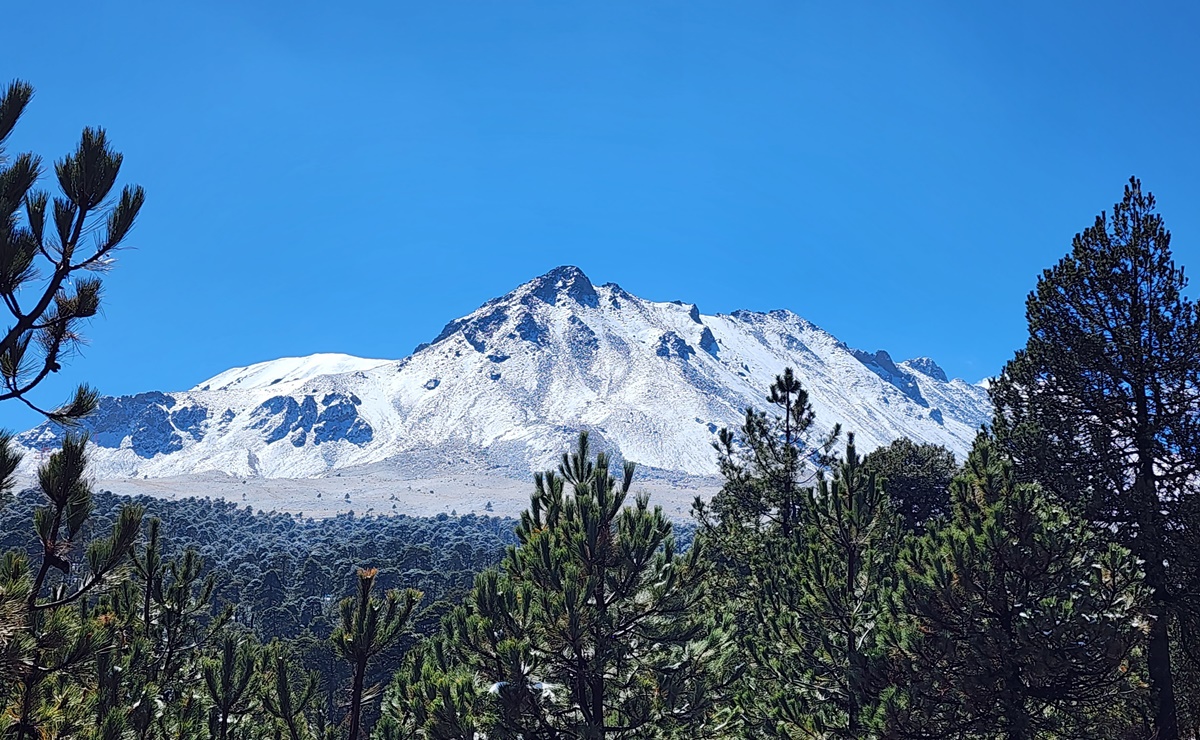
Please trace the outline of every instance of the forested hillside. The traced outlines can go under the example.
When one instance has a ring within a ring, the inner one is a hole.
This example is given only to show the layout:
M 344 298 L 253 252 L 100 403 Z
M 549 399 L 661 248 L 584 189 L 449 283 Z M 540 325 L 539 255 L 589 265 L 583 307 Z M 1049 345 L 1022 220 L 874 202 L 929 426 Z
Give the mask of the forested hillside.
M 476 516 L 424 518 L 401 516 L 338 517 L 314 520 L 286 514 L 256 512 L 224 500 L 192 499 L 173 501 L 144 497 L 133 499 L 102 492 L 93 495 L 95 510 L 82 533 L 85 540 L 110 529 L 124 506 L 139 506 L 147 517 L 161 519 L 161 556 L 171 559 L 192 548 L 203 561 L 201 575 L 215 577 L 214 604 L 233 608 L 233 620 L 250 628 L 263 639 L 294 637 L 306 630 L 327 634 L 334 614 L 330 603 L 353 593 L 356 568 L 378 567 L 377 582 L 382 589 L 410 585 L 425 593 L 425 611 L 440 602 L 456 602 L 471 585 L 474 574 L 498 562 L 505 545 L 515 543 L 514 520 Z M 35 556 L 39 544 L 29 524 L 41 493 L 28 488 L 0 512 L 0 548 L 23 550 Z
M 409 585 L 425 595 L 413 616 L 412 631 L 383 654 L 371 677 L 375 682 L 388 680 L 388 661 L 394 661 L 421 636 L 432 632 L 443 614 L 467 593 L 477 573 L 498 563 L 506 545 L 515 543 L 513 519 L 469 516 L 426 519 L 401 516 L 371 517 L 342 516 L 318 521 L 285 514 L 257 512 L 221 500 L 195 499 L 172 501 L 143 497 L 135 500 L 106 493 L 93 494 L 94 511 L 79 535 L 86 542 L 111 529 L 124 507 L 135 506 L 159 521 L 158 556 L 166 562 L 195 555 L 197 583 L 212 578 L 212 595 L 196 608 L 202 620 L 215 619 L 251 634 L 264 644 L 278 638 L 295 642 L 298 662 L 321 673 L 320 693 L 330 712 L 336 705 L 336 692 L 348 679 L 348 668 L 336 658 L 327 639 L 336 625 L 338 602 L 355 592 L 358 568 L 377 568 L 376 582 L 383 590 Z M 41 546 L 29 524 L 43 494 L 29 488 L 0 510 L 0 551 L 23 551 L 36 558 Z

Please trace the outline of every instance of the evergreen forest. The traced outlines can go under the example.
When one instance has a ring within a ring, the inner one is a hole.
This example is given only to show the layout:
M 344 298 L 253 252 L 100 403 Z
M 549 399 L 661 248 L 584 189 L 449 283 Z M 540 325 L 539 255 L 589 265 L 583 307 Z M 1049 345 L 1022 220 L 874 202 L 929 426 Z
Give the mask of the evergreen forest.
M 719 430 L 712 446 L 724 485 L 711 499 L 695 501 L 690 523 L 673 522 L 639 490 L 637 465 L 613 460 L 583 432 L 554 469 L 532 476 L 528 509 L 519 518 L 346 516 L 322 520 L 252 510 L 219 500 L 127 498 L 91 489 L 86 435 L 71 435 L 39 467 L 32 487 L 17 486 L 21 454 L 9 432 L 0 436 L 0 736 L 13 740 L 653 740 L 768 738 L 800 740 L 901 738 L 1171 740 L 1200 737 L 1200 317 L 1153 196 L 1131 177 L 1117 203 L 1080 231 L 1061 260 L 1040 274 L 1026 304 L 1029 337 L 989 386 L 996 413 L 964 460 L 937 446 L 904 439 L 863 455 L 851 430 L 816 418 L 801 379 L 787 367 L 737 428 Z M 95 408 L 98 392 L 82 384 L 58 406 L 42 408 L 31 394 L 83 340 L 82 328 L 102 309 L 101 277 L 144 205 L 142 188 L 118 184 L 122 160 L 101 129 L 85 129 L 77 149 L 52 165 L 56 195 L 37 189 L 46 168 L 36 154 L 7 154 L 0 162 L 0 295 L 10 316 L 0 340 L 0 403 L 26 405 L 68 428 Z M 0 98 L 0 145 L 8 138 L 33 94 L 30 85 L 14 81 Z

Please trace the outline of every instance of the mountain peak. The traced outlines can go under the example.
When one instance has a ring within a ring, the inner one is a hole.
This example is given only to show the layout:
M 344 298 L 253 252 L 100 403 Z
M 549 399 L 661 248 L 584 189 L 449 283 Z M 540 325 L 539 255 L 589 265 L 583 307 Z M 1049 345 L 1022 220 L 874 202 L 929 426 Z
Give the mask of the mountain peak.
M 599 306 L 599 296 L 589 279 L 577 266 L 563 265 L 531 280 L 505 295 L 487 302 L 471 314 L 449 322 L 432 342 L 419 344 L 414 350 L 414 354 L 459 333 L 478 351 L 483 352 L 487 342 L 495 337 L 497 332 L 514 317 L 521 317 L 521 323 L 515 328 L 521 338 L 533 340 L 542 333 L 532 312 L 539 304 L 557 306 L 568 300 L 582 306 L 595 307 Z
M 578 267 L 567 265 L 557 267 L 523 286 L 528 289 L 527 295 L 535 297 L 550 305 L 557 305 L 560 298 L 568 298 L 581 305 L 593 307 L 598 306 L 599 298 L 593 285 L 586 275 Z
M 541 276 L 541 278 L 572 279 L 581 278 L 587 282 L 588 279 L 584 272 L 578 267 L 573 265 L 559 265 Z

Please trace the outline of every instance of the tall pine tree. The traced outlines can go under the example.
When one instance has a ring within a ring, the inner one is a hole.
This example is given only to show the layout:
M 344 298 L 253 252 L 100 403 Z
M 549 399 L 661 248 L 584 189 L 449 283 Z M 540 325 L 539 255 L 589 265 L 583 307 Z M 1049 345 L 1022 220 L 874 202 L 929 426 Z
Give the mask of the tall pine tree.
M 952 489 L 952 517 L 932 521 L 924 535 L 910 539 L 899 557 L 899 587 L 895 593 L 888 640 L 896 672 L 891 678 L 904 688 L 904 696 L 892 706 L 891 721 L 896 735 L 917 738 L 997 736 L 1010 740 L 1030 740 L 1043 737 L 1122 737 L 1110 716 L 1135 716 L 1139 695 L 1132 656 L 1149 624 L 1140 608 L 1141 574 L 1129 550 L 1102 541 L 1086 522 L 1072 519 L 1062 507 L 1054 504 L 1036 484 L 1018 483 L 1010 462 L 1001 456 L 990 438 L 981 434 Z
M 394 589 L 388 590 L 382 600 L 371 593 L 379 570 L 370 568 L 357 571 L 357 595 L 342 600 L 339 610 L 340 622 L 330 639 L 338 655 L 351 664 L 353 672 L 349 709 L 347 719 L 349 740 L 359 740 L 363 702 L 368 698 L 366 680 L 369 662 L 396 642 L 407 628 L 414 608 L 422 597 L 422 593 L 411 588 L 401 592 Z
M 789 366 L 774 381 L 765 400 L 778 409 L 776 415 L 752 408 L 746 409 L 739 436 L 729 429 L 721 429 L 714 444 L 724 482 L 721 490 L 707 506 L 697 499 L 696 514 L 703 524 L 711 516 L 728 528 L 759 530 L 768 525 L 776 526 L 787 536 L 797 526 L 803 502 L 800 492 L 805 483 L 813 481 L 816 470 L 827 468 L 834 462 L 830 453 L 840 434 L 840 427 L 836 425 L 823 437 L 814 441 L 816 419 L 806 390 Z M 740 549 L 740 543 L 730 543 L 736 551 Z
M 1172 619 L 1179 610 L 1193 608 L 1200 584 L 1196 553 L 1200 527 L 1200 511 L 1195 503 L 1200 476 L 1200 312 L 1183 293 L 1188 281 L 1172 259 L 1169 234 L 1150 194 L 1143 192 L 1139 180 L 1131 179 L 1120 202 L 1074 239 L 1072 252 L 1043 274 L 1026 304 L 1029 338 L 992 387 L 996 434 L 1021 471 L 1076 506 L 1090 520 L 1103 524 L 1143 562 L 1154 616 L 1147 657 L 1158 740 L 1179 738 L 1171 656 Z
M 821 476 L 816 486 L 800 489 L 797 526 L 790 535 L 772 538 L 753 567 L 753 581 L 761 592 L 755 608 L 759 628 L 750 632 L 747 647 L 753 657 L 752 682 L 756 702 L 768 718 L 758 730 L 769 736 L 787 738 L 845 738 L 855 740 L 877 736 L 883 688 L 876 676 L 880 662 L 879 629 L 893 582 L 893 560 L 900 528 L 876 476 L 864 470 L 850 434 L 844 461 L 835 467 L 833 477 Z
M 97 275 L 111 267 L 114 255 L 130 232 L 145 198 L 141 187 L 129 186 L 114 194 L 123 156 L 112 148 L 103 129 L 84 128 L 77 149 L 54 164 L 54 171 L 61 195 L 53 198 L 36 187 L 43 173 L 42 158 L 29 152 L 10 156 L 4 147 L 33 97 L 33 86 L 17 79 L 0 92 L 0 305 L 9 318 L 0 331 L 0 400 L 21 403 L 55 421 L 70 423 L 95 408 L 97 394 L 83 384 L 60 406 L 46 409 L 33 400 L 34 391 L 61 366 L 83 340 L 82 325 L 101 310 L 101 281 Z M 70 437 L 39 472 L 39 485 L 50 503 L 36 513 L 35 528 L 44 550 L 34 571 L 22 553 L 7 553 L 0 562 L 0 704 L 0 733 L 22 738 L 72 731 L 79 709 L 97 698 L 84 683 L 72 685 L 61 678 L 90 666 L 106 647 L 112 631 L 87 615 L 86 602 L 100 590 L 126 555 L 139 526 L 140 509 L 128 508 L 121 516 L 112 537 L 96 539 L 85 552 L 90 571 L 81 577 L 70 571 L 70 556 L 75 537 L 91 513 L 90 492 L 83 478 L 84 441 Z M 0 429 L 0 505 L 14 484 L 20 455 L 10 434 Z M 104 718 L 88 726 L 105 737 L 124 731 L 121 721 Z
M 756 623 L 755 604 L 760 594 L 753 572 L 753 565 L 769 557 L 765 551 L 768 542 L 782 536 L 790 536 L 801 524 L 806 487 L 814 483 L 816 471 L 829 468 L 836 458 L 832 451 L 841 431 L 836 425 L 824 436 L 816 439 L 816 418 L 806 391 L 790 367 L 777 376 L 764 400 L 775 408 L 773 412 L 747 408 L 739 430 L 720 429 L 714 444 L 724 485 L 708 503 L 697 497 L 692 512 L 699 525 L 698 536 L 710 565 L 703 582 L 705 609 L 716 618 L 729 618 L 737 633 Z
M 703 563 L 698 547 L 684 556 L 676 551 L 670 520 L 642 494 L 627 506 L 635 466 L 627 462 L 619 479 L 611 474 L 606 454 L 592 455 L 586 432 L 556 471 L 536 476 L 536 491 L 517 529 L 519 544 L 509 550 L 501 570 L 481 573 L 467 602 L 447 616 L 441 634 L 397 676 L 385 704 L 383 738 L 471 739 L 620 740 L 708 736 L 715 726 L 710 666 L 728 654 L 717 644 L 721 636 L 696 616 L 694 605 Z

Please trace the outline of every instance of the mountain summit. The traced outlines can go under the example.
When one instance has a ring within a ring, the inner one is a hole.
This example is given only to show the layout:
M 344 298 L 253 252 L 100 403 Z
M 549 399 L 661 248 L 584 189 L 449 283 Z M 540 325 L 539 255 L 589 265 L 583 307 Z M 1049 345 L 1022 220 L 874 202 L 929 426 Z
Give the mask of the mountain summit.
M 747 406 L 763 407 L 765 392 L 777 373 L 791 365 L 808 390 L 820 425 L 842 424 L 866 451 L 902 436 L 943 445 L 962 456 L 991 412 L 985 389 L 947 376 L 929 357 L 895 363 L 887 352 L 856 351 L 794 313 L 784 310 L 706 315 L 694 303 L 646 301 L 611 283 L 596 287 L 579 268 L 564 265 L 447 324 L 439 335 L 401 360 L 372 360 L 328 354 L 282 359 L 229 370 L 189 390 L 103 398 L 97 411 L 82 424 L 96 445 L 92 458 L 96 477 L 164 477 L 212 471 L 269 478 L 308 478 L 376 462 L 431 473 L 472 467 L 519 479 L 551 465 L 579 429 L 589 429 L 602 447 L 656 471 L 708 476 L 717 470 L 711 442 L 718 427 L 737 426 Z M 62 431 L 46 423 L 19 436 L 26 449 L 41 450 L 57 443 Z

